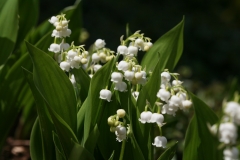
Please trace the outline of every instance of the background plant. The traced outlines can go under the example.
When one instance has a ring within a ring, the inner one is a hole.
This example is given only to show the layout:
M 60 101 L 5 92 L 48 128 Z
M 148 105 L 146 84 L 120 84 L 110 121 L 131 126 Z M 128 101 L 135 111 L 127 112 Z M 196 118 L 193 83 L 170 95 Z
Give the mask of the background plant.
M 39 27 L 22 36 L 19 42 L 10 34 L 18 34 L 18 39 L 26 28 L 14 28 L 16 22 L 21 21 L 25 14 L 17 18 L 17 13 L 14 12 L 12 17 L 13 23 L 7 25 L 13 26 L 15 33 L 10 31 L 6 32 L 1 36 L 5 43 L 4 37 L 10 41 L 7 49 L 13 50 L 13 54 L 4 64 L 1 69 L 1 92 L 1 112 L 1 130 L 2 144 L 12 124 L 19 111 L 20 107 L 24 106 L 22 121 L 27 121 L 34 112 L 34 101 L 31 92 L 24 76 L 16 73 L 22 73 L 21 65 L 25 68 L 24 73 L 27 78 L 35 97 L 39 119 L 35 121 L 32 133 L 31 143 L 33 148 L 37 147 L 39 149 L 32 149 L 32 156 L 41 159 L 47 156 L 57 156 L 62 157 L 75 158 L 81 155 L 76 155 L 81 149 L 83 156 L 91 157 L 94 155 L 102 155 L 105 159 L 110 157 L 113 148 L 107 149 L 101 146 L 101 142 L 97 142 L 97 135 L 108 135 L 109 134 L 109 128 L 98 128 L 94 120 L 88 118 L 92 117 L 82 115 L 92 115 L 94 110 L 86 111 L 86 106 L 93 106 L 99 101 L 98 92 L 93 92 L 97 87 L 98 91 L 107 85 L 99 86 L 96 83 L 102 79 L 96 76 L 95 80 L 90 81 L 89 77 L 80 69 L 72 74 L 77 75 L 76 80 L 80 84 L 80 101 L 74 100 L 75 95 L 68 77 L 66 77 L 52 58 L 53 54 L 47 51 L 52 41 L 50 30 L 52 29 L 50 24 L 46 22 Z M 212 159 L 217 157 L 216 149 L 205 147 L 205 144 L 211 140 L 213 144 L 217 143 L 211 137 L 206 126 L 207 122 L 212 124 L 217 121 L 217 117 L 206 105 L 193 95 L 191 96 L 195 113 L 188 129 L 184 151 L 184 159 L 208 158 Z M 160 38 L 153 46 L 142 60 L 141 64 L 151 64 L 148 70 L 153 70 L 154 76 L 158 77 L 165 67 L 172 71 L 181 55 L 183 46 L 183 21 L 179 25 Z M 68 40 L 70 41 L 78 39 L 81 28 L 81 24 L 78 20 L 81 18 L 79 1 L 74 6 L 63 11 L 71 22 L 69 25 L 73 33 Z M 156 95 L 158 89 L 153 85 L 158 78 L 147 83 L 137 103 L 142 109 L 146 103 L 146 99 L 150 99 L 150 103 L 153 103 L 152 95 Z M 149 158 L 145 149 L 146 145 L 153 140 L 144 141 L 142 136 L 135 132 L 136 140 L 130 140 L 135 146 L 139 146 L 132 156 Z M 8 13 L 6 8 L 14 6 L 17 12 L 18 5 L 17 1 L 12 0 L 1 4 L 6 11 L 1 11 Z M 28 40 L 27 46 L 34 65 L 33 74 L 32 73 L 32 68 L 23 39 Z M 110 69 L 114 62 L 111 62 L 98 73 L 110 73 Z M 120 149 L 119 144 L 113 141 L 116 148 L 114 153 L 114 157 L 119 154 Z M 175 146 L 167 150 L 162 156 L 171 156 Z M 44 136 L 39 135 L 39 130 L 43 130 L 43 127 L 49 128 L 49 132 L 44 132 Z M 6 60 L 11 51 L 5 51 L 0 55 L 4 55 Z M 130 103 L 130 94 L 126 94 L 129 100 L 125 106 L 134 105 Z M 112 112 L 103 116 L 107 117 L 115 113 L 117 108 L 115 108 Z M 26 26 L 28 19 L 22 22 L 22 26 Z M 29 29 L 34 25 L 32 19 L 29 25 Z M 150 90 L 146 88 L 152 88 L 151 93 L 145 95 Z M 85 133 L 79 132 L 83 126 Z M 137 124 L 139 116 L 134 118 Z M 101 133 L 97 130 L 108 132 L 105 134 Z M 46 145 L 46 142 L 52 142 L 51 145 Z M 81 81 L 81 76 L 85 77 L 84 81 Z M 3 13 L 2 20 L 2 24 L 5 18 Z M 88 92 L 88 96 L 81 94 Z M 82 106 L 77 115 L 76 114 L 81 105 Z M 6 30 L 11 29 L 6 25 Z M 86 87 L 84 86 L 90 86 L 90 90 Z M 53 83 L 46 83 L 50 80 Z M 66 106 L 71 106 L 67 110 Z M 115 138 L 113 134 L 109 136 Z M 161 52 L 160 56 L 156 53 Z M 11 100 L 8 99 L 11 94 Z M 131 155 L 126 152 L 125 155 Z M 97 100 L 95 103 L 92 99 Z M 55 99 L 52 95 L 56 95 Z M 132 113 L 137 111 L 130 111 Z M 36 5 L 35 2 L 31 3 Z M 32 11 L 34 13 L 34 7 Z M 29 128 L 31 129 L 31 123 Z

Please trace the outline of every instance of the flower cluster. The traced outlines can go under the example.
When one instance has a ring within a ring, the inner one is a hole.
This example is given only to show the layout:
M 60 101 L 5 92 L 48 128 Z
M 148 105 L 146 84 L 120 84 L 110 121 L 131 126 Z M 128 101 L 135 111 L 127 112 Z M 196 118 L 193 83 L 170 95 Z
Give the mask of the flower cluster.
M 161 83 L 160 88 L 157 94 L 157 96 L 161 101 L 164 104 L 162 108 L 162 114 L 167 114 L 175 116 L 175 115 L 179 108 L 180 109 L 186 111 L 192 106 L 192 103 L 188 96 L 186 91 L 183 87 L 182 84 L 183 82 L 179 80 L 178 79 L 178 74 L 176 73 L 169 73 L 168 70 L 165 70 L 165 71 L 161 73 Z M 172 75 L 174 77 L 174 81 L 173 79 L 172 83 L 170 82 L 171 78 Z
M 60 15 L 54 16 L 48 21 L 55 26 L 55 28 L 52 33 L 52 37 L 55 37 L 54 42 L 55 43 L 51 44 L 48 50 L 55 53 L 55 57 L 57 62 L 60 63 L 60 68 L 64 71 L 69 72 L 70 68 L 79 68 L 87 63 L 88 63 L 88 52 L 84 49 L 83 45 L 77 46 L 75 46 L 72 42 L 71 46 L 67 43 L 65 43 L 65 38 L 70 36 L 71 32 L 71 31 L 68 27 L 69 20 L 66 19 L 64 13 Z M 70 77 L 71 81 L 74 81 L 74 77 Z
M 125 120 L 124 118 L 126 114 L 125 110 L 121 109 L 118 109 L 117 112 L 117 114 L 113 115 L 108 118 L 108 124 L 110 127 L 110 131 L 115 133 L 116 137 L 116 139 L 119 143 L 120 142 L 126 139 L 127 137 L 127 131 L 128 127 L 125 127 L 126 123 L 125 125 Z M 121 119 L 119 118 L 123 119 L 123 122 L 118 120 Z
M 132 57 L 136 57 L 138 53 L 138 50 L 144 51 L 148 51 L 150 47 L 151 49 L 152 43 L 150 41 L 151 39 L 147 37 L 144 37 L 144 34 L 140 34 L 140 31 L 136 31 L 133 35 L 129 36 L 126 40 L 123 40 L 123 35 L 121 38 L 121 45 L 119 45 L 117 49 L 117 53 L 125 56 Z
M 137 31 L 133 35 L 129 36 L 125 41 L 122 36 L 121 39 L 121 45 L 117 47 L 117 52 L 118 58 L 121 54 L 123 56 L 123 60 L 120 60 L 122 61 L 116 63 L 116 68 L 111 74 L 111 81 L 113 82 L 114 86 L 114 90 L 118 91 L 123 92 L 127 91 L 127 82 L 132 85 L 134 86 L 139 85 L 144 85 L 147 81 L 147 74 L 143 68 L 142 70 L 142 66 L 138 64 L 137 55 L 137 54 L 139 50 L 143 51 L 147 51 L 152 45 L 151 41 L 150 43 L 150 38 L 146 37 L 143 36 L 145 35 L 138 33 L 141 31 Z M 94 53 L 92 56 L 92 61 L 97 64 L 100 60 L 103 64 L 103 62 L 100 57 L 101 53 L 103 55 L 101 48 L 105 46 L 105 42 L 100 39 L 95 42 L 95 48 L 100 49 L 100 52 L 98 49 L 98 53 Z M 132 87 L 132 95 L 133 95 L 136 100 L 140 92 L 137 90 L 138 91 L 133 90 L 134 87 Z M 110 101 L 110 100 L 101 96 L 103 92 L 103 89 L 100 93 L 100 98 L 103 99 Z M 108 57 L 113 57 L 113 55 L 109 55 L 106 57 L 109 59 Z M 111 54 L 112 52 L 111 51 L 107 52 L 107 53 Z M 136 87 L 134 88 L 138 88 L 140 87 Z M 110 91 L 105 92 L 106 93 Z M 110 93 L 107 94 L 110 95 Z
M 68 29 L 68 25 L 69 21 L 66 19 L 64 14 L 60 14 L 62 15 L 52 16 L 51 19 L 48 21 L 52 24 L 53 24 L 55 28 L 52 33 L 52 37 L 55 37 L 54 43 L 50 45 L 49 50 L 50 51 L 55 53 L 59 53 L 63 50 L 67 50 L 69 48 L 69 44 L 64 42 L 65 37 L 69 37 L 71 33 L 71 31 L 72 30 Z M 60 41 L 60 44 L 57 43 L 57 39 L 61 40 Z
M 238 159 L 239 154 L 239 150 L 235 147 L 237 140 L 238 135 L 237 128 L 240 124 L 240 105 L 238 102 L 238 95 L 234 95 L 237 99 L 236 101 L 231 101 L 226 103 L 224 103 L 223 112 L 224 114 L 221 119 L 220 123 L 216 124 L 212 125 L 214 126 L 209 127 L 212 134 L 217 135 L 219 140 L 223 145 L 225 148 L 223 152 L 224 158 L 226 160 Z
M 91 56 L 91 64 L 92 64 L 89 69 L 91 70 L 91 73 L 89 75 L 92 79 L 93 74 L 97 72 L 102 66 L 104 64 L 111 60 L 111 59 L 116 56 L 114 54 L 115 52 L 105 47 L 106 44 L 104 40 L 100 39 L 97 39 L 94 44 L 93 47 L 93 52 Z M 90 60 L 90 57 L 89 58 Z
M 155 137 L 153 145 L 157 147 L 161 147 L 165 148 L 167 143 L 167 139 L 163 136 L 162 135 L 161 127 L 164 125 L 163 120 L 164 122 L 164 118 L 163 114 L 167 114 L 175 116 L 177 110 L 180 109 L 185 111 L 189 109 L 192 105 L 191 101 L 188 97 L 188 95 L 186 91 L 183 87 L 182 85 L 182 81 L 178 80 L 178 74 L 176 73 L 171 73 L 167 70 L 165 70 L 165 71 L 161 73 L 161 81 L 160 88 L 156 96 L 158 97 L 157 102 L 156 100 L 155 104 L 158 108 L 158 112 L 157 113 L 153 113 L 150 111 L 148 111 L 148 108 L 150 108 L 148 101 L 145 110 L 140 115 L 139 121 L 144 124 L 147 123 L 157 123 L 160 132 L 160 136 Z M 171 84 L 170 82 L 171 78 L 173 75 L 174 79 Z

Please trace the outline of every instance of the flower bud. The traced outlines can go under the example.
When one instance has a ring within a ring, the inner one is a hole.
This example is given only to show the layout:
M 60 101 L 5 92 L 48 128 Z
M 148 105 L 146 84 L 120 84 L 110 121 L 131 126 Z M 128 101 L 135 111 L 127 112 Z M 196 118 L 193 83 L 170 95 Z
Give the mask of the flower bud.
M 124 109 L 118 109 L 117 112 L 117 114 L 119 118 L 123 118 L 124 117 L 126 113 Z
M 61 25 L 57 25 L 56 28 L 57 31 L 61 31 L 63 29 Z
M 116 127 L 112 126 L 110 128 L 110 132 L 115 132 L 116 131 Z
M 108 121 L 108 125 L 113 126 L 114 124 L 114 120 L 112 116 L 110 116 L 107 121 Z
M 82 64 L 86 64 L 88 62 L 86 58 L 82 58 L 81 61 Z
M 120 123 L 119 121 L 115 121 L 114 126 L 118 126 Z
M 140 80 L 142 78 L 143 74 L 142 72 L 136 72 L 135 75 L 136 80 Z

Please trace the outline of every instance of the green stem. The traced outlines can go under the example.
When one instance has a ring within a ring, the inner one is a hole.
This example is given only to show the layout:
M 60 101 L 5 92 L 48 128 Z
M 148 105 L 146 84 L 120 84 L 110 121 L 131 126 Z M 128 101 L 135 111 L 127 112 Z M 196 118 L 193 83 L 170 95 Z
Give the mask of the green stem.
M 160 136 L 162 136 L 162 131 L 161 126 L 157 126 L 159 127 Z
M 123 140 L 122 143 L 120 156 L 119 160 L 123 160 L 124 153 L 126 141 L 127 140 Z

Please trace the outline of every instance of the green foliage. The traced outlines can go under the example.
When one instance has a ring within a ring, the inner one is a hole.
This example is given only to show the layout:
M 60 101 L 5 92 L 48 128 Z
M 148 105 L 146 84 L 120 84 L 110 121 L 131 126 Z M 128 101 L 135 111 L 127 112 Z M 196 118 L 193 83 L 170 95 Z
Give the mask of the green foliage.
M 0 145 L 1 147 L 20 110 L 23 114 L 22 120 L 26 122 L 30 119 L 36 119 L 31 129 L 30 142 L 30 151 L 32 160 L 48 159 L 69 160 L 82 159 L 107 159 L 112 160 L 119 159 L 134 159 L 138 160 L 153 159 L 155 150 L 152 144 L 155 135 L 161 135 L 163 131 L 156 130 L 155 124 L 142 124 L 139 120 L 140 114 L 146 109 L 155 113 L 160 112 L 156 103 L 161 101 L 156 97 L 161 83 L 161 73 L 166 69 L 172 72 L 182 54 L 183 46 L 183 37 L 184 19 L 177 25 L 157 40 L 143 58 L 140 70 L 145 68 L 148 80 L 146 84 L 142 85 L 123 80 L 127 85 L 127 90 L 123 92 L 115 90 L 116 84 L 110 81 L 112 72 L 116 71 L 120 55 L 112 56 L 113 52 L 108 52 L 112 57 L 90 78 L 89 73 L 94 71 L 89 68 L 94 63 L 88 64 L 88 68 L 71 69 L 69 73 L 64 72 L 56 61 L 58 54 L 49 53 L 48 49 L 53 40 L 50 32 L 53 28 L 47 20 L 36 28 L 34 28 L 38 19 L 38 0 L 9 0 L 0 2 L 0 24 L 3 24 L 0 33 L 0 42 L 2 46 L 0 53 L 0 131 Z M 188 127 L 182 159 L 188 160 L 193 159 L 219 159 L 220 155 L 216 149 L 218 142 L 211 136 L 206 123 L 213 124 L 217 122 L 218 118 L 210 108 L 192 93 L 191 98 L 195 113 Z M 79 37 L 82 27 L 81 1 L 76 1 L 75 5 L 65 8 L 62 12 L 70 22 L 68 27 L 72 30 L 72 36 L 63 40 L 79 42 Z M 120 142 L 116 141 L 116 128 L 120 123 L 119 119 L 123 120 L 120 126 L 124 124 L 127 129 L 127 139 Z M 163 160 L 172 159 L 176 152 L 178 143 L 173 140 L 174 144 L 164 151 L 158 159 Z M 111 91 L 112 97 L 110 102 L 100 99 L 99 94 L 102 89 L 107 89 Z M 123 109 L 127 112 L 125 118 L 116 116 L 117 109 Z M 113 114 L 118 121 L 112 127 L 107 120 Z M 131 93 L 135 90 L 140 92 L 137 101 Z M 69 78 L 74 75 L 76 83 L 72 84 Z M 127 37 L 131 34 L 129 26 L 126 26 Z M 134 36 L 144 37 L 136 31 L 137 34 L 130 38 L 136 40 Z M 135 65 L 136 59 L 129 58 Z M 27 39 L 24 45 L 23 39 Z M 138 81 L 134 72 L 135 80 Z M 91 53 L 95 50 L 93 46 Z M 37 114 L 37 118 L 34 116 L 30 116 Z
M 157 159 L 160 160 L 171 160 L 175 154 L 177 147 L 177 142 L 174 144 L 162 153 L 162 155 Z
M 10 55 L 14 48 L 15 43 L 16 43 L 18 31 L 18 0 L 9 0 L 5 2 L 1 10 L 0 15 L 0 22 L 1 26 L 0 35 L 1 51 L 0 52 L 0 65 L 4 64 Z
M 183 159 L 185 160 L 194 159 L 198 160 L 203 159 L 210 159 L 214 160 L 215 159 L 219 159 L 219 154 L 217 148 L 218 142 L 212 135 L 209 130 L 207 126 L 208 123 L 212 125 L 218 122 L 218 118 L 212 110 L 203 102 L 198 98 L 192 94 L 191 96 L 195 113 L 189 125 L 186 136 L 185 141 L 185 146 L 183 154 Z

